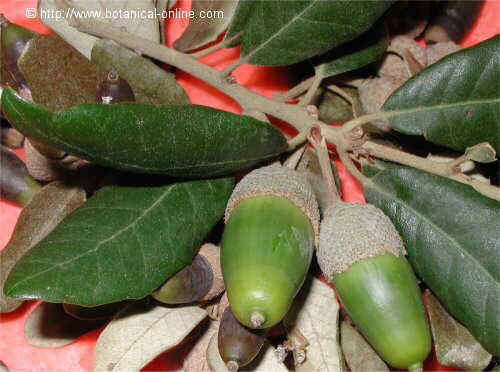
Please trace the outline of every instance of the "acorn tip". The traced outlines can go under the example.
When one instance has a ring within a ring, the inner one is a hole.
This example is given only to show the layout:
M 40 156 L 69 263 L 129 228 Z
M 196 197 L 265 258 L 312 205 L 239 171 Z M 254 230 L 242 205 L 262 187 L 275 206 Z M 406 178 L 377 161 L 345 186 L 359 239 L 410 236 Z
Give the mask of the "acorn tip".
M 227 369 L 232 372 L 238 371 L 239 367 L 238 363 L 236 361 L 232 360 L 231 360 L 226 363 L 226 365 Z
M 250 321 L 252 325 L 252 326 L 256 328 L 261 326 L 265 321 L 266 320 L 265 316 L 261 313 L 257 311 L 256 311 L 251 314 Z

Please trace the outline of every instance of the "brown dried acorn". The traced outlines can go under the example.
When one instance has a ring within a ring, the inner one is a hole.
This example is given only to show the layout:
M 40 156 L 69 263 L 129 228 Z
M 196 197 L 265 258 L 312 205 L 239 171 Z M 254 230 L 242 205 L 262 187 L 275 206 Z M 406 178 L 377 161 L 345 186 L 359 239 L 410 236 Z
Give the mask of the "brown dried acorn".
M 133 91 L 128 82 L 120 77 L 116 69 L 112 69 L 108 74 L 106 78 L 99 86 L 96 93 L 96 102 L 98 103 L 109 104 L 123 102 L 135 102 L 135 96 Z
M 18 158 L 16 154 L 4 146 L 0 145 L 0 197 L 22 206 L 26 205 L 37 192 L 41 189 L 41 185 L 34 179 L 30 175 L 24 163 Z
M 266 330 L 261 330 L 249 329 L 238 322 L 229 306 L 225 310 L 221 319 L 218 334 L 218 347 L 221 358 L 226 364 L 229 371 L 236 371 L 240 368 L 250 363 L 259 353 L 266 340 Z
M 431 20 L 425 32 L 425 40 L 427 44 L 450 41 L 459 42 L 471 28 L 478 15 L 484 0 L 478 0 L 472 1 L 457 0 L 453 1 L 440 1 L 439 4 L 441 7 L 437 16 Z
M 191 264 L 180 271 L 168 280 L 165 284 L 152 294 L 155 299 L 166 304 L 181 304 L 204 301 L 208 301 L 219 295 L 224 289 L 224 284 L 220 267 L 220 251 L 218 247 L 212 244 L 208 243 L 203 245 Z
M 305 177 L 292 169 L 278 165 L 272 165 L 252 171 L 238 183 L 227 205 L 225 216 L 225 227 L 222 240 L 221 266 L 230 304 L 235 317 L 244 325 L 251 328 L 268 328 L 280 322 L 291 306 L 292 302 L 302 285 L 308 271 L 319 230 L 319 210 L 312 188 Z

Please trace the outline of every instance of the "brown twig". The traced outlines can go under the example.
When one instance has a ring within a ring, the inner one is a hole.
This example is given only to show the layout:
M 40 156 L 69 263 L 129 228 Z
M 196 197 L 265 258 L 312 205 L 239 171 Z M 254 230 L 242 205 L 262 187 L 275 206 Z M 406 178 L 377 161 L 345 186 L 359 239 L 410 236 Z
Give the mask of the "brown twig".
M 236 34 L 232 37 L 228 39 L 222 41 L 212 46 L 199 51 L 194 53 L 191 53 L 190 56 L 197 59 L 214 52 L 216 51 L 227 47 L 235 40 L 241 35 L 241 32 Z
M 315 77 L 313 76 L 303 81 L 294 87 L 287 91 L 282 93 L 277 93 L 274 95 L 274 99 L 281 102 L 286 102 L 297 97 L 307 91 L 309 88 L 313 83 Z
M 366 141 L 362 146 L 363 149 L 367 151 L 368 154 L 378 158 L 391 161 L 418 169 L 457 181 L 470 186 L 480 193 L 493 199 L 500 201 L 500 188 L 491 185 L 471 178 L 461 173 L 450 174 L 450 163 L 440 163 L 410 154 L 400 150 L 381 145 L 371 141 Z
M 326 142 L 325 138 L 321 134 L 321 128 L 318 126 L 313 126 L 309 132 L 308 139 L 309 141 L 315 149 L 318 157 L 318 159 L 322 174 L 329 191 L 328 195 L 329 195 L 328 205 L 332 205 L 336 202 L 340 200 L 340 195 L 338 191 L 331 167 L 330 159 Z

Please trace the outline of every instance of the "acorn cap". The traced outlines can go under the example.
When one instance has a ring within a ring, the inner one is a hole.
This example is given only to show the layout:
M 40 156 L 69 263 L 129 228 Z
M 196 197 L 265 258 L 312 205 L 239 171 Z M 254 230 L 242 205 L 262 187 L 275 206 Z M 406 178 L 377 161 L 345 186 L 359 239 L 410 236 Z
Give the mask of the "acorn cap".
M 340 202 L 333 205 L 322 222 L 321 229 L 319 247 L 317 251 L 317 260 L 324 275 L 331 281 L 335 275 L 343 272 L 355 263 L 364 259 L 390 253 L 398 257 L 406 255 L 405 249 L 401 238 L 391 221 L 381 210 L 370 204 Z
M 317 246 L 319 239 L 319 225 L 320 219 L 318 205 L 312 188 L 305 176 L 288 167 L 284 167 L 278 164 L 255 169 L 242 179 L 236 186 L 228 202 L 225 213 L 225 223 L 228 222 L 233 210 L 241 201 L 258 196 L 272 195 L 288 199 L 299 208 L 308 217 L 315 232 L 315 245 Z

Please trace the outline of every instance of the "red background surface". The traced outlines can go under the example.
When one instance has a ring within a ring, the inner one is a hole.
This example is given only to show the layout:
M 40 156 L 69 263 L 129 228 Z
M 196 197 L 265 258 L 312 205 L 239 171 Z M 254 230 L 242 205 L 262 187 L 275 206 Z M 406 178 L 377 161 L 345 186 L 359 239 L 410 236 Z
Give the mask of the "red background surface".
M 35 301 L 28 301 L 15 312 L 0 315 L 0 360 L 4 361 L 11 371 L 91 371 L 93 367 L 93 352 L 96 340 L 101 330 L 93 331 L 81 337 L 73 344 L 60 348 L 40 348 L 29 345 L 24 338 L 23 327 L 25 319 L 39 302 Z M 269 97 L 275 92 L 288 90 L 292 84 L 285 68 L 257 67 L 244 64 L 233 73 L 240 84 Z M 192 103 L 206 105 L 241 114 L 241 108 L 232 100 L 212 87 L 182 72 L 177 72 L 177 80 L 186 90 Z M 500 0 L 487 0 L 473 29 L 461 44 L 465 47 L 471 46 L 500 32 Z M 30 7 L 36 7 L 36 0 L 0 0 L 0 10 L 9 20 L 42 33 L 47 33 L 51 31 L 37 20 L 25 19 L 24 10 Z M 7 244 L 21 209 L 0 199 L 0 249 Z M 222 70 L 239 56 L 238 48 L 220 50 L 205 57 L 201 61 Z M 339 169 L 344 194 L 347 201 L 364 201 L 360 186 L 350 175 L 346 174 L 341 164 L 337 162 Z M 168 370 L 180 368 L 180 353 L 171 352 L 163 354 L 147 366 L 146 370 Z M 167 41 L 170 46 L 180 35 L 189 22 L 185 19 L 167 21 L 168 27 Z M 430 360 L 426 366 L 426 370 L 451 370 L 437 365 L 434 361 Z M 176 6 L 182 8 L 190 8 L 190 0 L 180 0 Z M 23 150 L 16 150 L 17 154 L 23 157 Z

